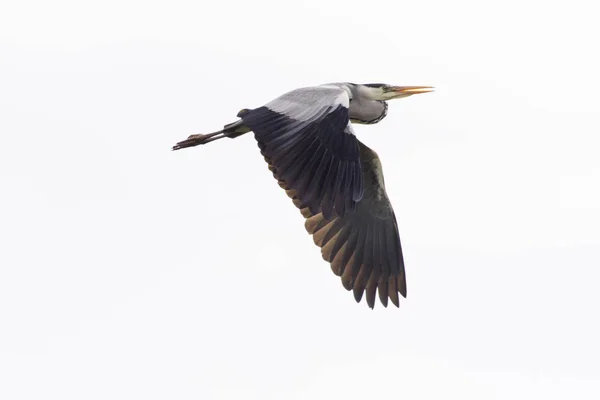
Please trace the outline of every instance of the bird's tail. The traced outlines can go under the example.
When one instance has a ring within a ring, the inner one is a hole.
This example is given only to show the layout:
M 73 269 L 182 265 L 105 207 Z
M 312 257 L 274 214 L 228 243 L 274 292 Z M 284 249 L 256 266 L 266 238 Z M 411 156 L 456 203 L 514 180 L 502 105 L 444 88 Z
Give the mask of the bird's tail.
M 231 138 L 235 138 L 244 134 L 250 132 L 250 130 L 244 123 L 242 119 L 238 120 L 238 121 L 225 125 L 222 131 L 225 136 Z M 238 117 L 241 116 L 243 110 L 238 113 Z

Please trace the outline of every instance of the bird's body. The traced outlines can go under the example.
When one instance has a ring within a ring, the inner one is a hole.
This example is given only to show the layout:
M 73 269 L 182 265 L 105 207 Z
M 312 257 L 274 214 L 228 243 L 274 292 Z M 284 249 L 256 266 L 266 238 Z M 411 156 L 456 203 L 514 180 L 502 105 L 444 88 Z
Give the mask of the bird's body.
M 207 135 L 193 135 L 174 146 L 174 150 L 206 143 L 225 137 L 235 138 L 252 130 L 260 150 L 274 176 L 306 218 L 305 227 L 321 250 L 323 258 L 330 263 L 334 273 L 342 278 L 343 287 L 352 291 L 358 303 L 366 292 L 367 304 L 373 309 L 376 290 L 383 305 L 387 306 L 388 298 L 399 307 L 399 293 L 406 298 L 406 279 L 402 252 L 395 214 L 386 193 L 381 165 L 377 154 L 359 141 L 355 135 L 352 123 L 373 124 L 385 118 L 388 111 L 387 100 L 430 91 L 428 86 L 401 87 L 378 84 L 358 85 L 350 83 L 333 83 L 324 85 L 293 90 L 256 109 L 244 109 L 238 113 L 239 120 L 225 126 L 223 130 Z

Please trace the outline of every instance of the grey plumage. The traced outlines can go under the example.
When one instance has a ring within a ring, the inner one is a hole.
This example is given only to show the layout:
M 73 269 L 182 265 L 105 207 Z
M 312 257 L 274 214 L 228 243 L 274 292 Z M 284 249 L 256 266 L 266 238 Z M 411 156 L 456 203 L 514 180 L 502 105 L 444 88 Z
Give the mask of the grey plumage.
M 380 122 L 388 113 L 387 100 L 430 91 L 430 87 L 418 86 L 404 87 L 375 84 L 360 85 L 349 83 L 334 83 L 324 85 L 293 90 L 256 109 L 244 109 L 238 113 L 239 120 L 226 126 L 221 130 L 208 135 L 192 135 L 174 146 L 173 150 L 204 144 L 225 137 L 234 138 L 252 131 L 262 154 L 274 176 L 306 219 L 305 227 L 321 250 L 323 258 L 330 263 L 334 273 L 340 277 L 345 288 L 353 291 L 357 303 L 365 295 L 369 307 L 374 308 L 376 291 L 381 303 L 386 307 L 389 299 L 399 307 L 399 293 L 406 298 L 406 277 L 402 251 L 396 218 L 386 192 L 380 160 L 376 153 L 357 139 L 351 123 L 370 124 Z

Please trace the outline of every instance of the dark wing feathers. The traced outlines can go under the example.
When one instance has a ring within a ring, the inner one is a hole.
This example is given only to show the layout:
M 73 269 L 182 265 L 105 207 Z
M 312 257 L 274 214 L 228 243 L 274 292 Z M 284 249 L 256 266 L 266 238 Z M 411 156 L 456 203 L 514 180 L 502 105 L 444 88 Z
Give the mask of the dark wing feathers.
M 364 178 L 364 194 L 360 201 L 356 203 L 354 212 L 346 213 L 342 216 L 334 215 L 325 216 L 323 210 L 312 210 L 297 194 L 279 174 L 279 170 L 273 165 L 268 153 L 263 150 L 263 155 L 278 182 L 305 218 L 305 228 L 313 237 L 314 243 L 321 248 L 323 259 L 330 263 L 332 271 L 341 278 L 343 286 L 348 290 L 352 290 L 355 300 L 359 303 L 364 296 L 370 308 L 374 307 L 377 292 L 382 305 L 387 306 L 389 300 L 399 308 L 399 293 L 406 298 L 406 279 L 402 252 L 396 219 L 385 190 L 380 162 L 375 152 L 357 140 L 360 159 L 359 172 Z M 332 169 L 328 169 L 325 181 L 338 182 L 342 179 L 329 178 Z M 346 174 L 355 174 L 350 168 L 340 168 Z M 346 189 L 347 185 L 342 185 L 341 191 Z M 309 189 L 315 184 L 310 182 Z
M 323 258 L 330 263 L 333 272 L 340 277 L 344 288 L 352 290 L 357 303 L 365 297 L 369 306 L 373 309 L 377 292 L 383 305 L 387 307 L 388 299 L 399 307 L 399 293 L 406 297 L 406 284 L 401 246 L 395 216 L 385 191 L 380 162 L 376 154 L 356 138 L 349 123 L 348 108 L 349 98 L 342 88 L 327 86 L 299 89 L 284 95 L 265 106 L 252 110 L 246 110 L 238 115 L 249 130 L 253 131 L 259 147 L 274 176 L 306 220 L 305 227 L 321 250 Z
M 296 195 L 315 214 L 322 211 L 329 217 L 333 215 L 342 216 L 348 211 L 354 210 L 358 201 L 362 198 L 364 191 L 363 176 L 360 172 L 360 158 L 358 141 L 351 131 L 348 115 L 348 108 L 340 104 L 333 104 L 314 111 L 315 115 L 306 121 L 298 120 L 264 106 L 247 112 L 242 117 L 244 124 L 253 132 L 263 155 L 268 157 L 278 176 L 285 181 L 288 187 L 296 191 Z

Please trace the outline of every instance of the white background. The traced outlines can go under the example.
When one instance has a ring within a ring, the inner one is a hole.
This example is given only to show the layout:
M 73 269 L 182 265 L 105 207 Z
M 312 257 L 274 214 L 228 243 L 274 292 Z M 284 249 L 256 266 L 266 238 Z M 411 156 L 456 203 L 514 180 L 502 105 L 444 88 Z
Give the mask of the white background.
M 3 1 L 0 22 L 0 399 L 17 399 L 591 399 L 600 399 L 599 291 L 600 265 L 600 160 L 598 12 L 593 2 L 363 1 L 92 1 Z M 408 295 L 399 309 L 354 303 L 304 230 L 302 217 L 271 176 L 251 135 L 174 153 L 169 146 L 193 133 L 211 132 L 234 120 L 240 108 L 254 108 L 291 89 L 334 81 L 436 86 L 436 92 L 391 102 L 389 116 L 377 126 L 357 126 L 358 137 L 379 153 L 398 220 L 407 265 Z

